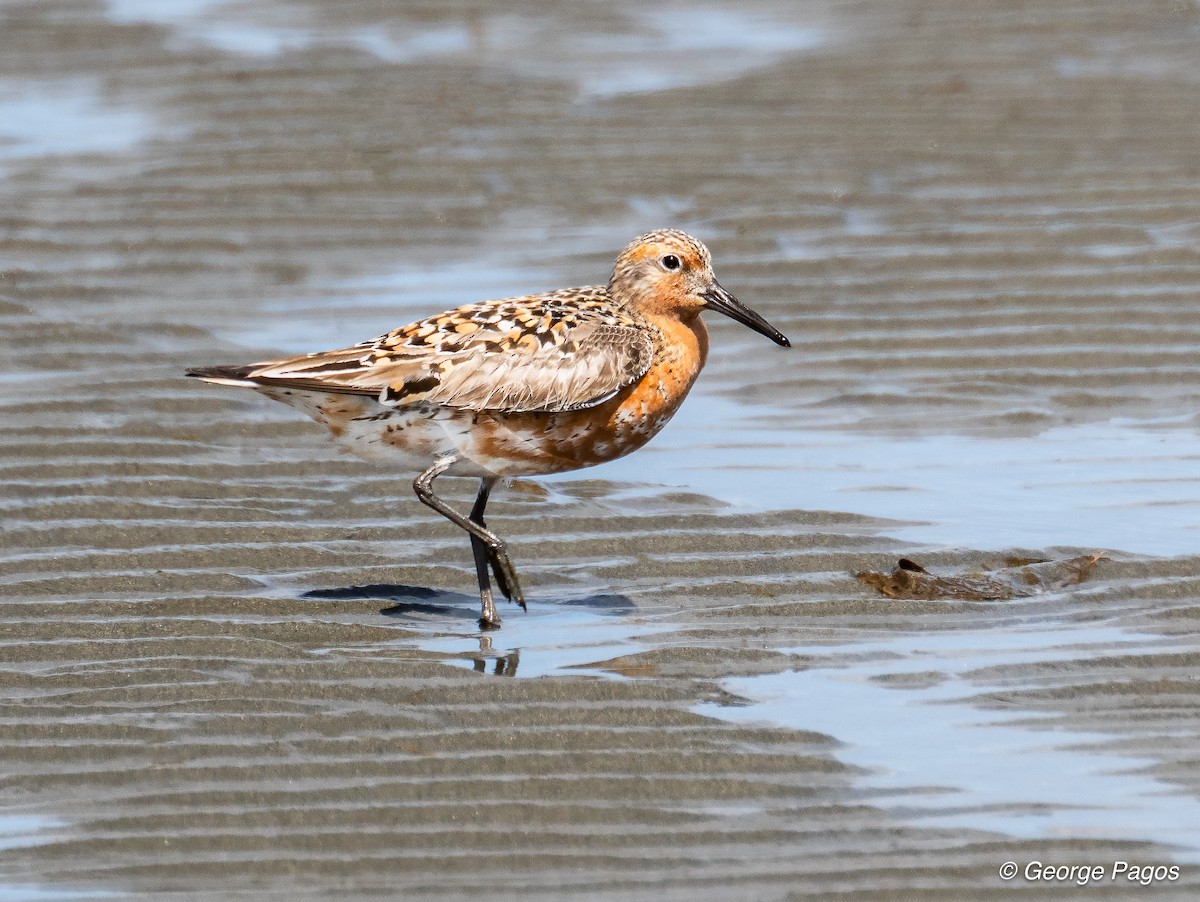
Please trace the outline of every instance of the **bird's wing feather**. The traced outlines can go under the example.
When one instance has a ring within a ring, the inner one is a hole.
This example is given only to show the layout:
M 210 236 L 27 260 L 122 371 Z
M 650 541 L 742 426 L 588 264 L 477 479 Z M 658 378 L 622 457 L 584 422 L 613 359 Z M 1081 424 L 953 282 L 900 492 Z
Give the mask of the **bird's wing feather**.
M 422 320 L 353 347 L 237 368 L 236 378 L 243 384 L 267 385 L 337 393 L 375 395 L 384 405 L 397 406 L 426 402 L 467 410 L 516 412 L 572 410 L 595 406 L 641 378 L 650 367 L 654 346 L 643 319 L 612 302 L 605 287 L 598 286 L 467 306 Z M 200 378 L 218 378 L 220 373 L 197 371 Z

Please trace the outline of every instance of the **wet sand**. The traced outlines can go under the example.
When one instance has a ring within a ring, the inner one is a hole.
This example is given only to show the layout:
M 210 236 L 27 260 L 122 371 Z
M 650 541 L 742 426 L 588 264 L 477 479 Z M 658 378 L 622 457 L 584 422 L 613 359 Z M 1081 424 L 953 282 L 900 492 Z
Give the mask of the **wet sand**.
M 1000 3 L 748 4 L 647 18 L 641 7 L 459 3 L 397 12 L 383 4 L 150 4 L 81 2 L 0 7 L 0 827 L 0 900 L 115 895 L 120 898 L 830 898 L 1193 898 L 1200 883 L 1199 501 L 1200 283 L 1199 6 L 1069 3 L 1042 10 Z M 575 477 L 509 486 L 494 499 L 490 522 L 510 540 L 532 604 L 487 637 L 475 629 L 467 542 L 410 497 L 409 479 L 339 455 L 309 421 L 264 399 L 181 379 L 183 367 L 350 343 L 459 302 L 604 279 L 616 250 L 640 230 L 682 226 L 710 243 L 720 280 L 794 339 L 787 355 L 731 322 L 713 322 L 713 358 L 679 420 L 637 458 Z M 884 599 L 853 577 L 908 556 L 948 573 L 1001 565 L 1007 556 L 1057 559 L 1109 551 L 1083 585 L 1000 601 Z M 1105 865 L 1119 861 L 1181 868 L 1150 886 L 1110 875 L 1083 888 L 997 875 L 1003 862 Z

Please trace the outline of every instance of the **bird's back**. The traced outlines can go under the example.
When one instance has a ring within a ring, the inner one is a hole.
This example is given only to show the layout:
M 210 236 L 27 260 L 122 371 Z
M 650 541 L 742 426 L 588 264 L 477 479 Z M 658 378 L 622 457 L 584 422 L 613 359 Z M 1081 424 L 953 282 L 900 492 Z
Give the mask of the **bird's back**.
M 208 381 L 256 388 L 268 397 L 296 407 L 326 426 L 343 445 L 367 459 L 388 459 L 399 454 L 416 462 L 452 452 L 478 461 L 481 471 L 530 474 L 572 469 L 620 455 L 592 433 L 589 423 L 608 423 L 614 399 L 636 386 L 663 356 L 664 333 L 635 310 L 616 302 L 606 286 L 589 286 L 463 306 L 404 326 L 371 340 L 345 348 L 241 366 L 196 368 L 188 374 Z
M 189 375 L 227 384 L 371 396 L 387 407 L 426 403 L 465 410 L 512 412 L 571 410 L 593 405 L 641 377 L 651 364 L 654 332 L 637 312 L 615 302 L 605 286 L 591 286 L 463 306 L 413 323 L 351 347 L 237 367 L 209 367 L 190 370 Z

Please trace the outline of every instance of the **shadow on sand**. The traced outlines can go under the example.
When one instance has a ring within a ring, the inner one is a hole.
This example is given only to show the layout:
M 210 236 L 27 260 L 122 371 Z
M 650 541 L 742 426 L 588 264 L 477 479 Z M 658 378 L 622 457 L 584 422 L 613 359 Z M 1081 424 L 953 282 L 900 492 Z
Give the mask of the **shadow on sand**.
M 502 627 L 480 624 L 478 596 L 404 584 L 376 584 L 311 590 L 302 594 L 301 598 L 325 601 L 354 601 L 385 600 L 393 603 L 379 611 L 382 615 L 397 619 L 425 634 L 418 647 L 443 653 L 447 662 L 497 676 L 516 677 L 523 648 L 535 652 L 534 668 L 524 667 L 525 674 L 532 676 L 578 666 L 576 648 L 590 649 L 583 659 L 591 660 L 602 653 L 590 654 L 596 641 L 602 646 L 610 631 L 598 628 L 605 617 L 619 631 L 621 618 L 637 611 L 632 599 L 620 594 L 600 594 L 564 600 L 540 599 L 524 613 L 514 608 Z M 480 631 L 463 633 L 457 623 L 474 620 Z M 577 631 L 590 625 L 587 641 L 580 642 Z
M 388 601 L 392 604 L 379 610 L 382 615 L 402 618 L 409 615 L 473 618 L 478 618 L 479 600 L 477 595 L 403 584 L 372 584 L 368 585 L 311 590 L 303 593 L 300 598 L 329 601 L 353 601 L 376 600 Z M 617 594 L 597 594 L 583 597 L 559 600 L 541 598 L 535 603 L 548 612 L 565 608 L 584 609 L 600 615 L 622 616 L 631 613 L 637 608 L 628 596 Z M 536 613 L 532 603 L 530 613 Z

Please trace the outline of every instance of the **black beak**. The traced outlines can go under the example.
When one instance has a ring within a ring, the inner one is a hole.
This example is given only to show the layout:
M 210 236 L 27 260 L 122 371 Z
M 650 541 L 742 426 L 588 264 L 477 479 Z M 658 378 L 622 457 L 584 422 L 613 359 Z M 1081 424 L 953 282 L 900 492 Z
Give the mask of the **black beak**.
M 714 281 L 711 288 L 700 295 L 706 301 L 706 307 L 722 313 L 767 337 L 782 347 L 790 347 L 790 340 L 758 314 L 743 304 L 716 282 Z

